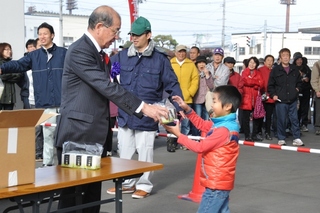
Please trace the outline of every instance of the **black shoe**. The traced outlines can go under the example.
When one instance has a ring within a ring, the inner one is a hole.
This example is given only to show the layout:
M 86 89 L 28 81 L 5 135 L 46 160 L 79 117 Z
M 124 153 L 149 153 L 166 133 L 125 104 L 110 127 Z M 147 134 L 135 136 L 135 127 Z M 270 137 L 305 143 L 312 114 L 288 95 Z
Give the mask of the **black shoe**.
M 176 139 L 174 138 L 167 137 L 167 151 L 170 152 L 175 152 L 176 148 L 176 143 L 177 145 Z
M 255 135 L 257 136 L 253 136 L 252 139 L 254 141 L 259 141 L 257 142 L 263 141 L 263 138 L 260 137 L 260 135 Z
M 253 139 L 249 137 L 247 137 L 246 136 L 245 141 L 253 141 Z
M 267 132 L 265 135 L 265 139 L 270 140 L 272 140 L 272 138 Z

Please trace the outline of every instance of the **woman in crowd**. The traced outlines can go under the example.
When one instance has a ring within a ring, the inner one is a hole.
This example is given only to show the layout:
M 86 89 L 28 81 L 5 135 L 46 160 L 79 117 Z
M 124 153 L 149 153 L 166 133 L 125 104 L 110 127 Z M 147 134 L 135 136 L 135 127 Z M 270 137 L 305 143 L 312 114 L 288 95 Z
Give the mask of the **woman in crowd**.
M 204 56 L 197 56 L 195 64 L 199 73 L 199 86 L 198 90 L 193 99 L 193 108 L 196 113 L 202 118 L 205 120 L 209 120 L 209 115 L 206 109 L 205 102 L 205 97 L 208 90 L 213 88 L 214 86 L 213 82 L 214 82 L 213 78 L 210 71 L 206 68 L 207 62 L 206 57 Z M 192 135 L 195 136 L 200 136 L 200 131 L 197 129 L 192 125 Z
M 270 140 L 272 140 L 272 138 L 270 134 L 271 125 L 272 117 L 274 109 L 275 104 L 273 99 L 269 97 L 269 93 L 267 92 L 268 82 L 270 74 L 274 61 L 274 57 L 271 55 L 266 55 L 264 59 L 264 65 L 258 69 L 260 72 L 264 82 L 264 86 L 262 89 L 262 94 L 264 94 L 264 99 L 263 104 L 266 112 L 265 121 L 265 139 Z
M 3 93 L 0 98 L 0 110 L 13 110 L 16 100 L 15 83 L 19 82 L 21 79 L 23 75 L 22 73 L 12 73 L 10 74 L 4 74 L 0 75 L 0 79 L 1 79 L 4 85 L 4 88 Z M 0 43 L 0 66 L 4 63 L 9 62 L 12 58 L 12 49 L 10 44 L 6 43 Z
M 242 128 L 244 132 L 246 141 L 262 141 L 262 138 L 258 134 L 258 129 L 260 124 L 263 120 L 263 118 L 256 119 L 252 118 L 253 122 L 253 126 L 252 135 L 250 133 L 250 116 L 254 109 L 256 103 L 256 99 L 258 95 L 258 90 L 261 94 L 261 89 L 263 88 L 264 84 L 262 77 L 260 73 L 257 69 L 259 65 L 259 61 L 256 57 L 252 57 L 248 59 L 248 67 L 242 71 L 242 75 L 243 85 L 242 102 L 240 107 L 243 111 L 242 116 Z

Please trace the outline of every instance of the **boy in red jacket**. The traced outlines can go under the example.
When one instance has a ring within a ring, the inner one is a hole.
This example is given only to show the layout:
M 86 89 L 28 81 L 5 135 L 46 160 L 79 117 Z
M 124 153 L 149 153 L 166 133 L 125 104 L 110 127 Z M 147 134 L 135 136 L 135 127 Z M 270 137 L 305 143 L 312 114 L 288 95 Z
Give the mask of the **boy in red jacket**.
M 239 147 L 238 143 L 239 135 L 239 126 L 236 120 L 236 112 L 241 102 L 241 95 L 236 87 L 229 85 L 224 85 L 215 88 L 213 92 L 213 102 L 211 106 L 213 113 L 211 120 L 204 120 L 200 117 L 178 96 L 171 97 L 184 111 L 187 117 L 193 124 L 197 128 L 207 136 L 198 142 L 190 139 L 185 135 L 181 134 L 178 120 L 175 126 L 163 125 L 166 130 L 177 136 L 178 140 L 177 142 L 185 146 L 190 150 L 202 154 L 202 166 L 200 178 L 200 182 L 205 188 L 199 208 L 198 213 L 207 212 L 216 213 L 223 212 L 227 213 L 230 212 L 228 207 L 229 199 L 229 193 L 234 187 L 236 163 L 239 153 Z

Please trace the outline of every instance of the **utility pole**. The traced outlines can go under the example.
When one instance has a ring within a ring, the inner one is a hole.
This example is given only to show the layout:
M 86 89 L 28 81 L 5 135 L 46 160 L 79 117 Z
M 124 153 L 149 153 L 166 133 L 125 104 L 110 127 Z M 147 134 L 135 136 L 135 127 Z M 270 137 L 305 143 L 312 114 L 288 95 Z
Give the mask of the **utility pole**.
M 222 25 L 222 33 L 221 44 L 221 48 L 224 48 L 225 42 L 225 8 L 226 2 L 227 1 L 223 0 L 223 5 L 222 3 L 223 10 Z
M 66 5 L 67 6 L 66 10 L 69 10 L 69 15 L 73 14 L 72 13 L 72 10 L 77 9 L 78 9 L 77 6 L 77 0 L 67 0 Z
M 286 21 L 285 32 L 289 32 L 289 27 L 290 11 L 290 5 L 296 5 L 296 0 L 280 0 L 280 4 L 283 4 L 287 5 L 286 14 Z
M 59 34 L 60 46 L 64 46 L 63 43 L 64 43 L 63 40 L 63 21 L 62 10 L 63 6 L 62 3 L 63 5 L 63 0 L 60 0 L 60 6 L 59 21 Z
M 266 54 L 266 49 L 267 35 L 267 20 L 265 20 L 264 29 L 264 42 L 263 55 L 265 58 Z

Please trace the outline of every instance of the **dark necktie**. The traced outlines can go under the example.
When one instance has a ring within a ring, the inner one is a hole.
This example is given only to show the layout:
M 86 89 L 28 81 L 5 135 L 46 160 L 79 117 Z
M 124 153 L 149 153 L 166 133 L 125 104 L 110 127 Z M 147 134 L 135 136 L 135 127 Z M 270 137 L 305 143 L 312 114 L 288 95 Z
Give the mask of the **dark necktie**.
M 105 53 L 102 49 L 99 53 L 101 58 L 101 61 L 105 60 L 104 59 Z
M 110 60 L 108 56 L 108 54 L 106 54 L 102 49 L 99 53 L 101 57 L 102 62 L 103 61 L 107 64 L 108 64 Z

